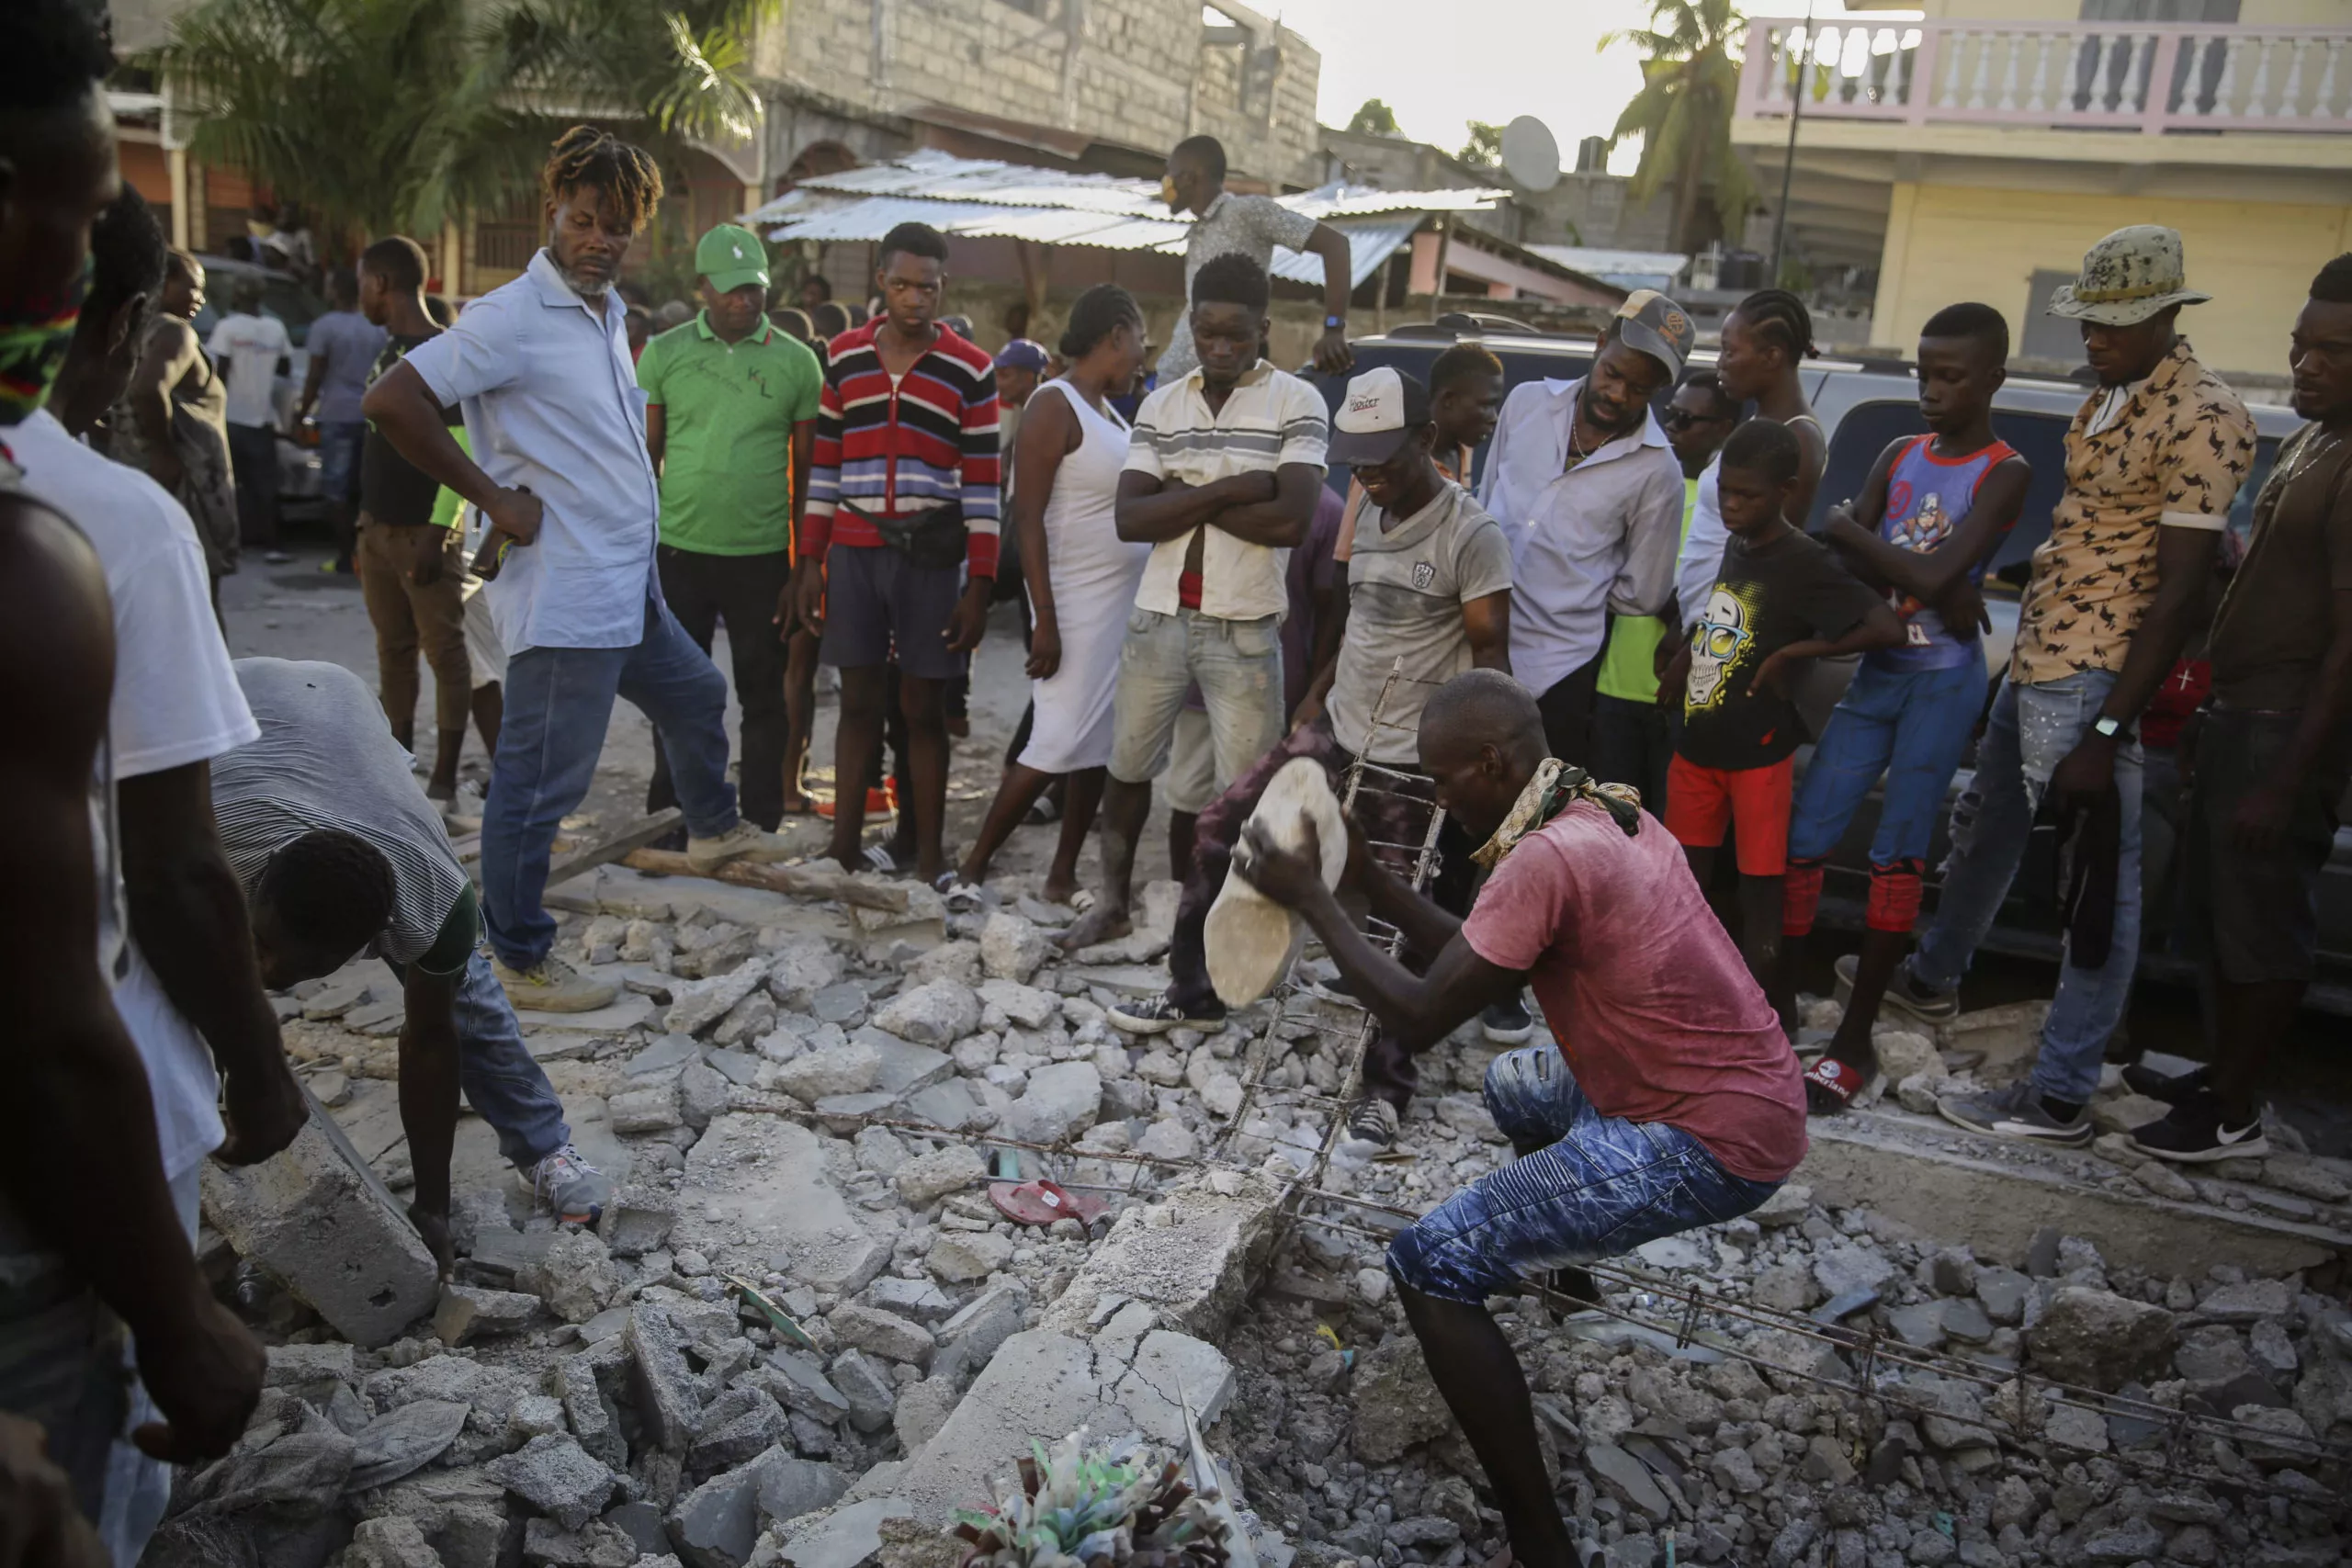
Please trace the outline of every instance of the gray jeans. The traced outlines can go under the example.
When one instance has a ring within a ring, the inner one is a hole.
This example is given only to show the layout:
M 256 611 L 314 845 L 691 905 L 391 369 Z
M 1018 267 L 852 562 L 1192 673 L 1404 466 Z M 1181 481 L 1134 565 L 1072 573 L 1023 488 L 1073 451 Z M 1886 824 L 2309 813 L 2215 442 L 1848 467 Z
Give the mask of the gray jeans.
M 1283 682 L 1278 616 L 1233 621 L 1184 609 L 1170 615 L 1138 609 L 1130 613 L 1114 700 L 1114 749 L 1108 770 L 1113 777 L 1128 784 L 1148 782 L 1166 769 L 1186 689 L 1197 682 L 1207 709 L 1216 792 L 1220 793 L 1283 734 Z

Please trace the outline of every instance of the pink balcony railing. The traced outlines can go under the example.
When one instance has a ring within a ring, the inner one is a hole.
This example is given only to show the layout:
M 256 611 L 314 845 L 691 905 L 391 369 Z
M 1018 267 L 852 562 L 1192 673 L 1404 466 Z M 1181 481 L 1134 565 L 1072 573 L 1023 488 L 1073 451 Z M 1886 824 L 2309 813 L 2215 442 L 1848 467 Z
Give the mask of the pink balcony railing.
M 1810 36 L 1800 19 L 1762 17 L 1749 24 L 1737 113 L 1750 118 L 1786 117 L 1802 91 L 1805 118 L 2138 131 L 2148 134 L 2242 131 L 2352 133 L 2352 28 L 2255 28 L 2219 24 L 1937 22 L 1886 24 L 1857 20 L 1816 22 Z

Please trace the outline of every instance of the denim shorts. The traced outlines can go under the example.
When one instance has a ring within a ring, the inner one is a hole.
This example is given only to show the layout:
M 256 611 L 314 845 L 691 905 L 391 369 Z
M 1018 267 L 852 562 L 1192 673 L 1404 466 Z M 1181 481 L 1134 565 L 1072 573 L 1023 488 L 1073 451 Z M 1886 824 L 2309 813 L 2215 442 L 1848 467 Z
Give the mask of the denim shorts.
M 1513 1163 L 1476 1179 L 1400 1234 L 1388 1249 L 1388 1269 L 1399 1284 L 1433 1298 L 1476 1305 L 1527 1274 L 1623 1254 L 1651 1239 L 1737 1217 L 1761 1204 L 1781 1184 L 1747 1179 L 1726 1172 L 1697 1138 L 1675 1127 L 1601 1116 L 1577 1087 L 1557 1046 L 1549 1043 L 1510 1051 L 1493 1061 L 1485 1078 L 1485 1102 L 1501 1132 L 1521 1154 Z
M 1883 803 L 1870 856 L 1874 866 L 1925 860 L 1951 784 L 1985 704 L 1986 678 L 1982 657 L 1940 670 L 1887 671 L 1865 658 L 1826 725 L 1795 795 L 1788 843 L 1789 856 L 1801 862 L 1822 859 L 1833 852 L 1873 784 L 1884 776 Z

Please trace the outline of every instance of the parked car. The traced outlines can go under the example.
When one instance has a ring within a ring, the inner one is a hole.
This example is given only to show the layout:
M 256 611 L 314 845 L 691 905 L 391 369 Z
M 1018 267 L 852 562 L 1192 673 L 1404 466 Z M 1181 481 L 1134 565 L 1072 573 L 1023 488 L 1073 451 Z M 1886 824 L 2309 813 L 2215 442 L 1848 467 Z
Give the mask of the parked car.
M 1993 627 L 1985 638 L 1988 670 L 1996 675 L 2005 667 L 2017 627 L 2018 600 L 2033 551 L 2047 538 L 2064 481 L 2063 436 L 2086 394 L 2085 384 L 2060 378 L 2012 375 L 1996 400 L 1995 431 L 2030 461 L 2034 477 L 2017 524 L 1994 560 L 1984 595 Z M 1807 527 L 1817 532 L 1831 506 L 1859 494 L 1875 456 L 1895 437 L 1924 432 L 1913 366 L 1899 360 L 1828 357 L 1805 362 L 1806 393 L 1827 434 L 1827 456 Z M 1457 341 L 1478 340 L 1502 361 L 1510 387 L 1532 378 L 1571 379 L 1587 372 L 1598 346 L 1591 337 L 1544 334 L 1506 318 L 1449 315 L 1351 342 L 1359 370 L 1388 364 L 1424 378 L 1436 356 Z M 2312 1003 L 2332 1011 L 2352 1013 L 2352 795 L 2347 796 L 2321 895 L 2321 984 L 2312 987 Z M 2045 831 L 2040 833 L 1987 946 L 1996 951 L 2056 959 L 2059 938 Z M 1859 926 L 1868 878 L 1868 846 L 1878 818 L 1875 791 L 1833 857 L 1823 919 Z M 2286 406 L 2248 401 L 2259 437 L 2254 468 L 2234 502 L 2230 527 L 2242 538 L 2250 526 L 2253 502 L 2283 439 L 2303 423 Z M 1823 661 L 1798 693 L 1799 706 L 1816 735 L 1851 674 L 1854 661 Z M 2142 967 L 2164 977 L 2187 978 L 2189 966 L 2168 952 L 2168 920 L 2151 918 Z M 2167 889 L 2169 845 L 2152 833 L 2143 886 Z M 1346 378 L 1309 375 L 1335 410 Z M 1940 821 L 1929 863 L 1939 866 L 1950 848 Z M 1712 350 L 1693 354 L 1692 366 L 1713 365 Z M 1474 478 L 1483 478 L 1486 449 L 1474 457 Z M 1971 778 L 1964 767 L 1951 787 L 1954 797 Z M 1336 470 L 1328 481 L 1343 488 L 1348 476 Z
M 261 312 L 283 322 L 291 344 L 288 371 L 277 378 L 272 402 L 278 418 L 279 502 L 282 522 L 323 517 L 322 470 L 315 427 L 304 425 L 288 434 L 289 418 L 308 372 L 306 339 L 311 323 L 332 308 L 297 278 L 248 262 L 224 256 L 198 255 L 207 274 L 206 302 L 191 322 L 200 338 L 209 342 L 213 328 L 229 310 L 239 281 L 258 278 L 263 291 Z

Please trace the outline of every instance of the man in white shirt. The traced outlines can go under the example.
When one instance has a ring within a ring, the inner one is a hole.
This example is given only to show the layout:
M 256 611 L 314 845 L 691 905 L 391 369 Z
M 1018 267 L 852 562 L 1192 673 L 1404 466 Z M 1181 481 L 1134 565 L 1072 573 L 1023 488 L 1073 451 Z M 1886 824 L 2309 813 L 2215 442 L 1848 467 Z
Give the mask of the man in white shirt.
M 557 928 L 542 899 L 556 829 L 587 795 L 616 695 L 627 697 L 654 721 L 686 822 L 689 857 L 700 872 L 734 860 L 780 861 L 785 841 L 741 820 L 727 773 L 726 681 L 664 604 L 653 569 L 660 502 L 622 305 L 611 293 L 624 254 L 662 198 L 662 176 L 649 153 L 583 125 L 558 138 L 542 175 L 550 239 L 522 276 L 470 303 L 454 327 L 418 347 L 369 388 L 362 410 L 403 457 L 484 513 L 502 551 L 487 594 L 508 660 L 503 718 L 483 821 L 481 871 L 486 928 L 497 977 L 515 1009 L 573 1012 L 606 1006 L 618 987 L 580 974 L 551 953 Z M 461 405 L 476 464 L 443 424 L 442 407 Z
M 1265 272 L 1247 256 L 1228 254 L 1204 265 L 1193 282 L 1190 330 L 1202 355 L 1200 367 L 1154 391 L 1138 409 L 1116 498 L 1116 530 L 1122 540 L 1152 542 L 1121 657 L 1113 750 L 1101 812 L 1104 886 L 1096 905 L 1063 938 L 1070 950 L 1125 935 L 1135 846 L 1150 809 L 1150 781 L 1166 770 L 1187 687 L 1197 682 L 1207 707 L 1216 792 L 1221 793 L 1282 736 L 1284 719 L 1280 624 L 1289 604 L 1285 572 L 1290 550 L 1306 536 L 1321 486 L 1329 427 L 1320 393 L 1259 357 L 1271 288 Z
M 292 1142 L 306 1116 L 255 963 L 241 888 L 216 832 L 210 807 L 209 763 L 260 733 L 239 689 L 211 610 L 204 551 L 187 510 L 144 473 L 102 457 L 80 442 L 125 389 L 165 272 L 164 240 L 144 202 L 128 186 L 92 229 L 92 285 L 47 410 L 17 426 L 8 438 L 27 491 L 74 521 L 96 549 L 106 573 L 117 649 L 108 728 L 129 931 L 113 1002 L 146 1067 L 164 1176 L 191 1243 L 197 1231 L 201 1165 L 216 1148 L 232 1164 L 262 1160 Z M 100 1530 L 120 1562 L 135 1562 L 168 1501 L 169 1469 L 118 1440 L 109 1458 Z M 153 1418 L 141 1390 L 131 1425 Z M 231 1137 L 218 1108 L 225 1076 Z
M 216 324 L 205 347 L 228 388 L 226 414 L 242 538 L 246 546 L 269 547 L 277 544 L 278 517 L 277 424 L 275 398 L 276 377 L 290 363 L 290 343 L 282 321 L 260 312 L 264 290 L 258 278 L 240 277 L 232 289 L 232 310 Z
M 1611 615 L 1654 615 L 1670 593 L 1684 494 L 1681 468 L 1648 404 L 1679 374 L 1696 334 L 1688 314 L 1662 293 L 1638 289 L 1621 306 L 1586 378 L 1521 383 L 1507 399 L 1489 452 L 1480 501 L 1511 541 L 1514 561 L 1510 663 L 1519 679 L 1537 694 L 1554 757 L 1589 767 L 1595 690 Z

